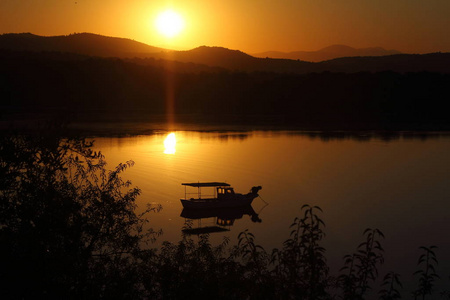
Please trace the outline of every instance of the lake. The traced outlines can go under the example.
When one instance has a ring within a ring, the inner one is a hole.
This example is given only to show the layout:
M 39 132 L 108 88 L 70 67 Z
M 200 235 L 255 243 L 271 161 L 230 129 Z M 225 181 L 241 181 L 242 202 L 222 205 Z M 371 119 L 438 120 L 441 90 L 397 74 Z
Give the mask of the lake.
M 406 289 L 417 284 L 418 278 L 414 277 L 421 246 L 438 245 L 436 252 L 439 263 L 437 270 L 441 277 L 440 286 L 448 285 L 450 269 L 450 173 L 450 136 L 441 134 L 424 135 L 401 133 L 391 136 L 359 134 L 342 134 L 327 135 L 322 133 L 282 131 L 214 132 L 176 131 L 175 136 L 176 144 L 164 142 L 170 132 L 161 132 L 150 135 L 126 137 L 95 137 L 95 147 L 103 152 L 110 169 L 121 162 L 133 160 L 136 164 L 124 173 L 123 177 L 130 180 L 143 191 L 137 201 L 141 210 L 149 203 L 162 205 L 162 211 L 150 215 L 152 229 L 163 229 L 163 234 L 156 243 L 166 240 L 173 242 L 181 240 L 181 231 L 186 220 L 180 216 L 182 209 L 180 198 L 184 197 L 183 182 L 222 181 L 232 185 L 236 192 L 247 193 L 252 186 L 262 186 L 260 197 L 254 200 L 252 206 L 262 222 L 253 222 L 249 214 L 235 220 L 229 231 L 211 234 L 211 242 L 218 243 L 227 235 L 235 245 L 239 233 L 248 228 L 256 237 L 256 242 L 270 252 L 274 248 L 281 248 L 283 241 L 289 237 L 289 227 L 296 216 L 301 216 L 301 206 L 306 204 L 319 206 L 324 212 L 320 214 L 326 225 L 323 244 L 332 273 L 336 274 L 343 265 L 343 256 L 354 252 L 363 239 L 363 231 L 367 228 L 379 228 L 384 234 L 385 263 L 380 269 L 381 278 L 388 271 L 399 272 Z M 213 219 L 192 222 L 194 226 L 205 225 Z M 410 293 L 402 292 L 405 297 Z

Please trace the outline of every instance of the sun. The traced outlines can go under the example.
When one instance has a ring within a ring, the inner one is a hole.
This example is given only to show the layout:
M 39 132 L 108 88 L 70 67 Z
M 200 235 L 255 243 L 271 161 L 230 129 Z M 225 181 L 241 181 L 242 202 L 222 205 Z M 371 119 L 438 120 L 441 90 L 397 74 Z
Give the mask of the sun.
M 172 10 L 167 10 L 160 13 L 157 17 L 155 21 L 155 25 L 159 33 L 168 38 L 172 38 L 176 36 L 184 29 L 185 25 L 184 20 L 180 14 Z

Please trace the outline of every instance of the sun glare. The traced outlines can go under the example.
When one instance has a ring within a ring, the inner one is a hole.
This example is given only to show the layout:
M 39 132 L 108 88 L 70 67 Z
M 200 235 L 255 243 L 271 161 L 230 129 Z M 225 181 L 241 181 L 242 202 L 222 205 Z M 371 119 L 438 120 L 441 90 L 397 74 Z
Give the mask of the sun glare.
M 159 33 L 166 37 L 171 38 L 176 36 L 184 29 L 185 25 L 184 21 L 180 14 L 172 10 L 166 10 L 158 15 L 155 21 L 156 27 Z
M 169 134 L 164 141 L 164 146 L 165 148 L 164 153 L 167 154 L 175 154 L 176 150 L 176 137 L 174 132 L 173 132 Z

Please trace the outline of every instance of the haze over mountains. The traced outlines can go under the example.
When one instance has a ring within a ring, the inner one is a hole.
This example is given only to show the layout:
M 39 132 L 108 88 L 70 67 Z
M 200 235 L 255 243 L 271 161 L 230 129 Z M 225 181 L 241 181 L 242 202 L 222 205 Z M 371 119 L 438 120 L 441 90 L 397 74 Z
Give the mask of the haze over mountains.
M 266 58 L 264 57 L 277 58 L 300 60 L 314 62 L 319 62 L 333 59 L 343 57 L 370 56 L 384 56 L 397 54 L 401 54 L 401 52 L 396 50 L 387 50 L 383 48 L 379 47 L 363 48 L 357 49 L 349 46 L 343 45 L 334 45 L 321 49 L 317 51 L 300 51 L 288 52 L 270 51 L 259 53 L 252 54 L 252 56 Z
M 450 73 L 450 53 L 441 53 L 421 55 L 407 54 L 398 54 L 398 51 L 379 48 L 356 49 L 346 46 L 339 45 L 331 46 L 315 52 L 306 52 L 302 51 L 289 53 L 269 52 L 260 55 L 265 57 L 271 55 L 275 58 L 265 58 L 255 57 L 237 50 L 232 50 L 220 47 L 212 47 L 202 46 L 188 51 L 174 51 L 150 46 L 130 39 L 109 37 L 88 33 L 73 34 L 66 36 L 43 37 L 27 33 L 20 34 L 6 34 L 0 35 L 0 49 L 19 51 L 27 51 L 40 52 L 44 51 L 67 52 L 91 56 L 108 57 L 116 57 L 124 59 L 131 59 L 136 58 L 174 61 L 191 64 L 191 68 L 205 70 L 205 67 L 192 66 L 192 64 L 202 65 L 215 68 L 222 68 L 234 71 L 257 71 L 297 73 L 301 74 L 326 71 L 337 72 L 356 72 L 365 71 L 376 72 L 380 71 L 413 72 L 425 71 Z M 316 61 L 338 56 L 342 57 L 320 62 L 309 62 L 305 60 Z M 151 61 L 139 61 L 140 65 Z M 304 55 L 304 59 L 299 59 L 300 55 Z

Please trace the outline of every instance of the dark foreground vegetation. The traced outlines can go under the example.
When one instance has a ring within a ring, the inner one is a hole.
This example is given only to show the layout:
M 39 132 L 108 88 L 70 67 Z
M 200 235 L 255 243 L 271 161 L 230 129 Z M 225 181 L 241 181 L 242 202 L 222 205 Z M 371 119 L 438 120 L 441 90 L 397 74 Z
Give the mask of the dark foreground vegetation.
M 224 240 L 221 245 L 212 246 L 206 234 L 195 240 L 186 236 L 178 243 L 164 242 L 160 249 L 153 249 L 151 243 L 158 233 L 147 229 L 148 214 L 160 207 L 150 207 L 142 214 L 136 214 L 136 201 L 140 190 L 121 178 L 121 173 L 134 163 L 127 162 L 108 172 L 103 155 L 90 151 L 91 143 L 79 138 L 58 138 L 47 130 L 38 135 L 5 134 L 0 137 L 0 194 L 1 284 L 2 298 L 25 299 L 97 299 L 101 298 L 160 299 L 208 298 L 223 299 L 365 299 L 369 292 L 384 300 L 401 298 L 428 299 L 433 296 L 448 300 L 450 291 L 434 290 L 435 283 L 439 278 L 434 269 L 438 261 L 433 247 L 421 247 L 423 253 L 417 266 L 417 288 L 412 295 L 403 291 L 399 273 L 378 274 L 378 268 L 383 263 L 382 232 L 377 229 L 365 229 L 362 242 L 353 254 L 345 255 L 340 275 L 333 276 L 327 264 L 325 249 L 321 246 L 325 233 L 320 208 L 305 205 L 289 229 L 290 235 L 281 248 L 268 252 L 258 245 L 253 234 L 247 231 L 239 233 L 237 246 L 228 246 L 229 240 Z M 378 276 L 385 276 L 381 288 L 373 283 Z
M 325 72 L 302 74 L 288 73 L 231 71 L 224 69 L 192 64 L 153 59 L 139 60 L 125 60 L 89 57 L 75 54 L 48 52 L 39 53 L 17 52 L 0 50 L 0 105 L 2 109 L 0 117 L 5 120 L 14 120 L 28 114 L 32 116 L 41 113 L 57 115 L 71 121 L 128 120 L 152 120 L 152 116 L 170 114 L 189 115 L 194 122 L 208 121 L 223 124 L 267 123 L 271 125 L 294 126 L 304 129 L 410 129 L 441 130 L 450 128 L 450 121 L 448 117 L 450 93 L 450 74 L 434 72 Z

